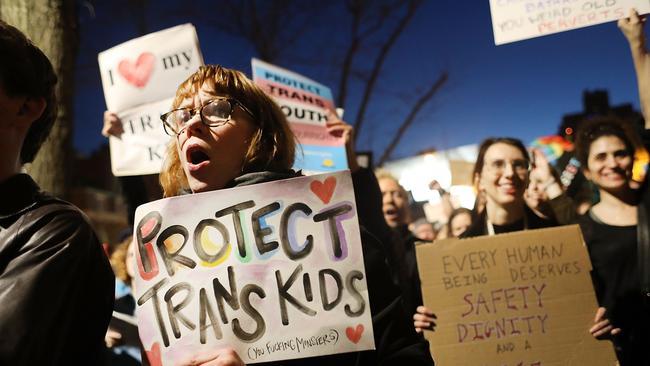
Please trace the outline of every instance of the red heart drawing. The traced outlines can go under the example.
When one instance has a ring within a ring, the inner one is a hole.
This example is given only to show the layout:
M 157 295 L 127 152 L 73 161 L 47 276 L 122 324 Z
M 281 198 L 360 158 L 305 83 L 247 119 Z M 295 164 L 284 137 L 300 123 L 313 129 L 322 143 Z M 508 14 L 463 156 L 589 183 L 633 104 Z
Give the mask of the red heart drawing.
M 120 61 L 118 65 L 118 72 L 131 84 L 139 88 L 143 88 L 147 83 L 152 73 L 155 61 L 155 56 L 147 51 L 139 55 L 135 63 L 134 63 L 127 59 Z
M 362 335 L 364 331 L 364 326 L 361 324 L 357 324 L 356 328 L 348 327 L 346 329 L 346 335 L 349 340 L 354 343 L 357 344 L 361 338 Z
M 310 185 L 311 191 L 318 196 L 321 201 L 326 204 L 329 203 L 332 196 L 334 192 L 336 185 L 336 177 L 331 176 L 326 178 L 324 182 L 321 182 L 317 180 L 312 181 Z
M 160 346 L 158 342 L 154 342 L 151 348 L 151 351 L 145 349 L 147 358 L 149 360 L 149 364 L 152 366 L 162 366 L 161 356 L 160 351 Z

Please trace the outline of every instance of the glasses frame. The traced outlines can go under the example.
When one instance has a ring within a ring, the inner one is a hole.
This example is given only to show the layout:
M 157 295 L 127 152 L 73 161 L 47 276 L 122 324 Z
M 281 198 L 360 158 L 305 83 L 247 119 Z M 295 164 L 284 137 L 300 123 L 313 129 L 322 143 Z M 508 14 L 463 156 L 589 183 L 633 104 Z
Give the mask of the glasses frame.
M 198 113 L 202 124 L 208 127 L 217 127 L 226 124 L 231 120 L 234 109 L 238 106 L 255 120 L 255 118 L 252 112 L 244 105 L 236 99 L 227 97 L 219 97 L 208 100 L 200 106 L 195 108 L 186 107 L 174 109 L 161 115 L 160 118 L 163 123 L 164 130 L 168 135 L 178 137 L 188 126 L 187 124 L 176 133 L 172 124 L 167 121 L 167 119 L 172 113 L 184 110 L 189 111 L 190 115 L 188 122 Z M 224 101 L 225 99 L 230 105 L 230 110 L 226 119 L 215 123 L 207 123 L 203 113 L 205 107 L 216 101 Z
M 489 162 L 485 162 L 484 167 L 488 172 L 495 174 L 503 174 L 509 164 L 514 174 L 519 174 L 523 173 L 528 174 L 532 171 L 532 163 L 525 159 L 520 159 L 509 161 L 502 159 L 496 159 Z M 525 162 L 527 166 L 525 170 L 518 171 L 517 166 L 519 162 Z M 496 162 L 501 162 L 504 166 L 498 167 L 494 166 Z

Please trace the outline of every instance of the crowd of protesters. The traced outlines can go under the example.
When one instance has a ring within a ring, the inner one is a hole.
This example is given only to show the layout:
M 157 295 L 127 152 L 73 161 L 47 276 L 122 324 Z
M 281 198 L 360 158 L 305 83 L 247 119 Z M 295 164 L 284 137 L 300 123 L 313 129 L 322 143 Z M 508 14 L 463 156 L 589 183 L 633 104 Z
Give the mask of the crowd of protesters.
M 600 308 L 594 310 L 594 324 L 588 331 L 597 339 L 612 342 L 621 365 L 650 365 L 650 198 L 647 179 L 632 180 L 635 151 L 644 147 L 633 125 L 609 115 L 582 122 L 576 134 L 575 154 L 594 194 L 588 206 L 568 194 L 556 170 L 539 150 L 530 151 L 515 137 L 488 138 L 480 144 L 472 176 L 477 198 L 473 208 L 454 207 L 449 193 L 434 181 L 428 186 L 439 193 L 446 219 L 435 224 L 413 216 L 408 193 L 389 173 L 362 168 L 356 162 L 352 128 L 333 113 L 328 113 L 328 132 L 345 140 L 357 205 L 376 350 L 268 363 L 282 365 L 432 365 L 435 358 L 421 333 L 436 330 L 436 304 L 424 307 L 419 276 L 415 248 L 420 242 L 451 238 L 467 238 L 576 223 L 581 227 L 593 266 L 592 279 Z M 110 265 L 84 214 L 70 204 L 43 193 L 21 167 L 32 160 L 51 129 L 57 111 L 53 91 L 57 79 L 47 58 L 17 29 L 0 21 L 0 100 L 0 190 L 5 198 L 0 206 L 0 364 L 17 365 L 53 364 L 124 365 L 147 363 L 138 342 L 127 341 L 125 335 L 108 326 L 113 310 L 126 314 L 134 314 L 133 251 L 130 235 L 126 235 L 110 251 Z M 172 137 L 166 151 L 166 161 L 159 178 L 164 197 L 212 191 L 297 177 L 302 173 L 292 170 L 296 149 L 295 138 L 281 109 L 259 88 L 241 72 L 209 64 L 200 68 L 178 87 L 171 111 L 161 117 L 164 130 Z M 631 48 L 644 117 L 650 113 L 650 55 L 646 50 L 642 19 L 634 12 L 618 23 Z M 220 348 L 204 354 L 188 354 L 185 365 L 244 365 L 239 355 L 232 348 Z M 123 127 L 114 112 L 105 113 L 103 134 L 119 135 Z

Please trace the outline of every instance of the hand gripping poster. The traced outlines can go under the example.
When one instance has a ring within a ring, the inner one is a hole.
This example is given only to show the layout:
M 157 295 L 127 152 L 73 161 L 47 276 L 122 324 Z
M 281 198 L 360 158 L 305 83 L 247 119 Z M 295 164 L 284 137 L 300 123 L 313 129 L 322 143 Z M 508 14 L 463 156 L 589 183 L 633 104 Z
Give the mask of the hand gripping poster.
M 590 276 L 591 264 L 578 225 L 532 230 L 492 236 L 484 236 L 468 239 L 451 239 L 416 247 L 424 304 L 437 315 L 436 330 L 424 332 L 437 365 L 516 366 L 616 366 L 616 356 L 611 342 L 595 340 L 587 330 L 591 327 L 598 306 Z
M 159 116 L 171 109 L 171 101 L 179 84 L 197 70 L 203 63 L 195 28 L 190 24 L 184 24 L 130 40 L 100 53 L 98 59 L 106 105 L 108 110 L 117 114 L 123 124 L 124 133 L 118 138 L 111 136 L 109 140 L 111 152 L 111 163 L 113 174 L 117 176 L 151 174 L 158 173 L 161 169 L 164 153 L 164 148 L 169 138 L 164 131 Z
M 141 340 L 152 365 L 181 365 L 185 359 L 213 352 L 220 347 L 232 346 L 246 364 L 374 349 L 374 340 L 357 214 L 351 178 L 348 171 L 310 176 L 164 199 L 140 206 L 136 211 L 134 236 L 136 245 L 136 312 Z
M 285 115 L 300 145 L 296 155 L 295 169 L 302 170 L 307 174 L 337 171 L 347 169 L 347 158 L 343 139 L 335 137 L 329 134 L 326 127 L 327 119 L 326 110 L 335 111 L 331 90 L 328 87 L 296 73 L 254 58 L 252 58 L 252 72 L 254 82 L 276 101 Z

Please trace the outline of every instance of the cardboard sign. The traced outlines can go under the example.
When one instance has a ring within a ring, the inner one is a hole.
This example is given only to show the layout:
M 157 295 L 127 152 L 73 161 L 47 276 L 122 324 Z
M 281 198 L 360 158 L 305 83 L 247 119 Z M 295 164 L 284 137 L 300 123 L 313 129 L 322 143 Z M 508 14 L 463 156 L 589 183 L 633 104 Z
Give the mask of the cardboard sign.
M 204 63 L 195 29 L 191 24 L 184 24 L 131 40 L 100 53 L 98 59 L 107 109 L 118 114 L 124 124 L 125 135 L 120 139 L 110 138 L 112 173 L 117 176 L 151 174 L 160 172 L 164 146 L 169 138 L 164 132 L 159 116 L 170 110 L 171 102 L 178 86 Z
M 112 171 L 115 176 L 127 176 L 160 173 L 165 156 L 166 148 L 170 136 L 165 133 L 159 116 L 171 109 L 172 99 L 168 99 L 160 102 L 147 104 L 117 114 L 123 124 L 124 133 L 119 138 L 111 136 L 109 139 Z
M 578 225 L 466 239 L 451 239 L 416 247 L 425 306 L 437 314 L 437 326 L 435 332 L 425 332 L 437 365 L 534 366 L 561 365 L 616 365 L 616 359 L 611 342 L 595 340 L 588 332 L 598 307 L 590 277 L 591 264 Z
M 580 28 L 612 21 L 629 16 L 630 9 L 635 8 L 641 15 L 650 12 L 650 3 L 646 0 L 556 0 L 552 1 L 526 0 L 490 0 L 490 5 L 495 44 L 498 45 L 536 37 Z
M 334 105 L 331 91 L 328 87 L 296 73 L 253 58 L 252 61 L 253 81 L 274 99 L 284 113 L 290 123 L 292 130 L 297 138 L 301 148 L 297 151 L 294 167 L 307 173 L 329 172 L 347 169 L 347 159 L 343 139 L 335 137 L 329 134 L 326 128 L 327 117 L 326 110 L 334 111 Z
M 232 346 L 246 364 L 374 349 L 374 340 L 361 243 L 352 182 L 349 171 L 310 176 L 165 199 L 138 207 L 135 218 L 137 314 L 140 336 L 152 364 L 172 365 L 180 363 L 187 357 L 213 351 L 219 347 Z
M 473 186 L 474 182 L 473 175 L 473 171 L 475 163 L 466 161 L 456 160 L 450 160 L 449 164 L 451 175 L 451 184 L 452 186 L 456 185 Z

